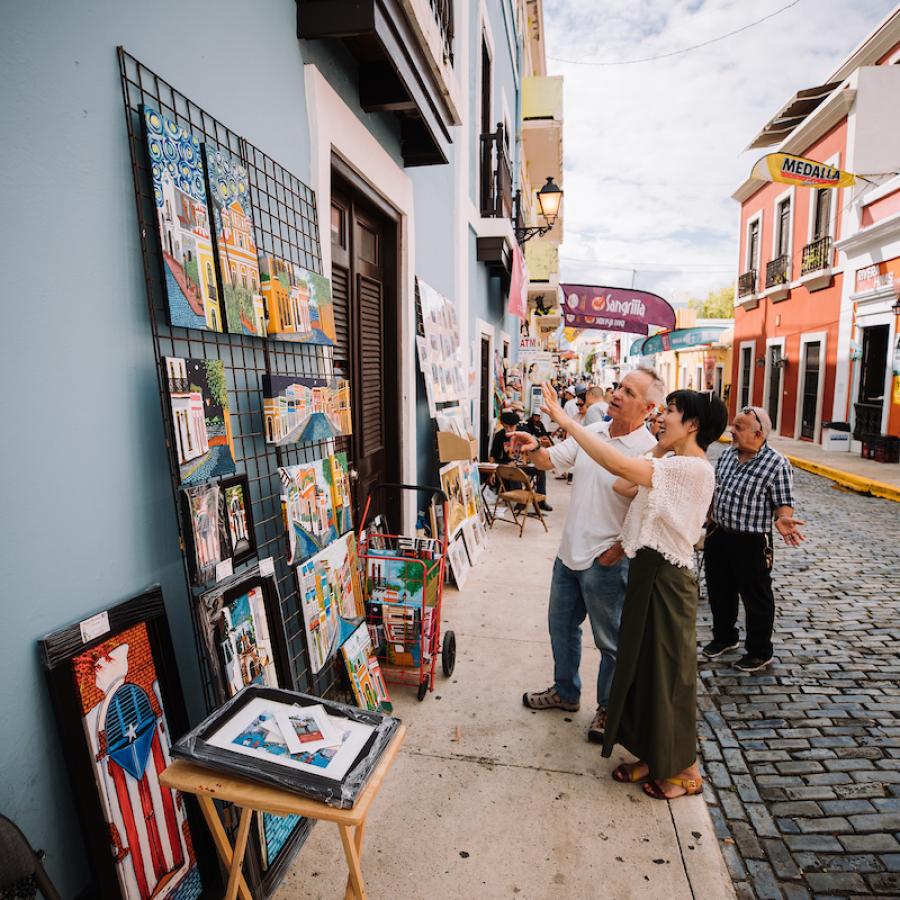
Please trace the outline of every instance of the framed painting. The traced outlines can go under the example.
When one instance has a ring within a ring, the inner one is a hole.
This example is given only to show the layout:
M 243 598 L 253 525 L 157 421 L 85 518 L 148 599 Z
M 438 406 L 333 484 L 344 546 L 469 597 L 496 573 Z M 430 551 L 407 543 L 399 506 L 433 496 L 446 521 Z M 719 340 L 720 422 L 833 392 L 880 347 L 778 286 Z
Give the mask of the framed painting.
M 227 155 L 205 143 L 203 147 L 213 218 L 213 232 L 227 331 L 231 333 L 266 337 L 266 327 L 263 297 L 260 290 L 260 273 L 254 234 L 248 173 L 244 167 Z
M 193 485 L 205 482 L 214 477 L 232 475 L 235 471 L 234 444 L 224 365 L 221 360 L 165 357 L 163 361 L 165 379 L 170 401 L 172 437 L 178 463 L 180 480 L 183 485 Z
M 456 462 L 450 462 L 439 469 L 441 487 L 447 497 L 448 509 L 448 516 L 447 529 L 450 536 L 455 536 L 466 516 L 466 506 L 462 483 L 460 464 Z
M 222 495 L 219 483 L 210 483 L 181 489 L 181 508 L 185 551 L 192 583 L 198 585 L 206 584 L 215 577 L 217 566 L 232 555 L 229 531 L 223 514 Z
M 349 380 L 341 378 L 328 379 L 308 376 L 262 375 L 264 431 L 266 442 L 280 446 L 297 443 L 323 441 L 352 433 Z
M 484 539 L 484 531 L 482 526 L 480 532 L 478 528 L 481 524 L 480 520 L 476 517 L 464 521 L 462 528 L 462 534 L 470 564 L 474 566 L 481 558 L 485 550 Z
M 466 545 L 463 538 L 463 534 L 460 534 L 449 543 L 447 554 L 449 565 L 455 581 L 457 588 L 461 590 L 464 586 L 466 582 L 470 571 L 471 565 L 467 552 Z
M 387 688 L 372 643 L 367 623 L 363 623 L 341 644 L 341 653 L 350 681 L 354 697 L 361 708 L 380 711 L 390 714 L 393 709 Z
M 228 537 L 231 554 L 234 564 L 239 564 L 256 553 L 256 543 L 253 522 L 251 497 L 247 475 L 237 475 L 219 482 L 220 500 L 224 527 Z
M 352 503 L 351 486 L 347 456 L 346 452 L 339 452 L 330 457 L 331 479 L 330 483 L 336 528 L 339 534 L 353 529 L 352 514 Z
M 277 583 L 274 576 L 262 575 L 257 565 L 220 583 L 197 599 L 197 619 L 218 704 L 228 701 L 246 685 L 256 684 L 277 688 L 292 685 L 288 651 L 283 627 Z M 257 817 L 257 857 L 263 873 L 270 872 L 266 882 L 277 882 L 306 838 L 311 825 L 300 817 L 265 814 Z
M 470 519 L 478 516 L 478 504 L 477 499 L 480 495 L 480 483 L 477 472 L 477 466 L 470 461 L 459 462 L 460 481 L 465 512 L 465 518 Z
M 351 808 L 399 725 L 399 720 L 374 711 L 366 711 L 308 695 L 255 685 L 245 688 L 178 742 L 174 749 L 175 755 L 215 769 L 295 792 L 340 808 Z M 278 724 L 279 719 L 302 712 L 304 708 L 321 705 L 338 736 L 336 745 L 312 751 L 292 752 Z
M 207 830 L 194 808 L 182 794 L 163 788 L 158 777 L 170 762 L 173 739 L 186 732 L 187 718 L 161 591 L 156 586 L 135 598 L 42 638 L 39 642 L 85 841 L 100 897 L 142 900 L 152 897 L 179 900 L 222 895 L 219 878 Z
M 260 258 L 260 268 L 262 291 L 266 300 L 268 336 L 277 339 L 333 346 L 336 340 L 336 332 L 330 281 L 326 278 L 294 265 L 280 257 L 267 253 Z
M 175 121 L 149 106 L 142 108 L 163 267 L 163 281 L 170 325 L 221 332 L 223 328 L 223 316 L 219 299 L 221 295 L 215 269 L 204 165 L 199 140 Z

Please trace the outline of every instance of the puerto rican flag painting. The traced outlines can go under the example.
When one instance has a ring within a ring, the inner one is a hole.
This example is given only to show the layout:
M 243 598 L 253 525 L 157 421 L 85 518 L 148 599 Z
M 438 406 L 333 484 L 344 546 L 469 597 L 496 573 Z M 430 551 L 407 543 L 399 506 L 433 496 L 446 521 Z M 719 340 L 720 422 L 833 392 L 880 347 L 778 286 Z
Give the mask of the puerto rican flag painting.
M 81 700 L 82 721 L 93 758 L 96 782 L 109 831 L 110 851 L 115 862 L 123 899 L 170 898 L 174 900 L 193 900 L 203 892 L 181 795 L 162 787 L 158 777 L 170 762 L 168 733 L 146 626 L 141 622 L 73 659 L 74 673 Z

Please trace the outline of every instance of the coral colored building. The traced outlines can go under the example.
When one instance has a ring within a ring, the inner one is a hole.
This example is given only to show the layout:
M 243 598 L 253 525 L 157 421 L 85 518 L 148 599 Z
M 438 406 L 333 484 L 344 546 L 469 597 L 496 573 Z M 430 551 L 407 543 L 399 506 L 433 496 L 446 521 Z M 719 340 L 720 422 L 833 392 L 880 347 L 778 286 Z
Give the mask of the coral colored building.
M 799 155 L 865 176 L 849 189 L 814 189 L 748 179 L 732 196 L 741 203 L 738 280 L 736 292 L 731 412 L 751 404 L 768 409 L 777 435 L 820 442 L 823 422 L 849 421 L 857 441 L 865 433 L 900 433 L 900 378 L 893 393 L 893 366 L 900 377 L 900 356 L 892 351 L 897 341 L 896 293 L 891 272 L 900 270 L 900 121 L 894 112 L 900 108 L 900 12 L 895 10 L 860 44 L 822 86 L 799 91 L 764 127 L 750 147 Z

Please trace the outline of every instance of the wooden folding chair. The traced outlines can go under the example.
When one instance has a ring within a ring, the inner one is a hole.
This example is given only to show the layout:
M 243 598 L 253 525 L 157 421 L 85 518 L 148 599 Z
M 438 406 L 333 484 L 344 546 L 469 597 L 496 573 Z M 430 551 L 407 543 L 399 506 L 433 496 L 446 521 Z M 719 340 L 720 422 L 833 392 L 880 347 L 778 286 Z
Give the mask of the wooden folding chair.
M 532 479 L 519 467 L 512 465 L 498 465 L 495 474 L 497 481 L 497 495 L 492 516 L 494 521 L 511 521 L 504 517 L 497 518 L 497 507 L 502 500 L 513 516 L 513 523 L 519 527 L 519 537 L 521 537 L 529 514 L 529 507 L 533 507 L 536 516 L 547 532 L 548 528 L 539 504 L 546 499 L 546 495 L 535 491 Z

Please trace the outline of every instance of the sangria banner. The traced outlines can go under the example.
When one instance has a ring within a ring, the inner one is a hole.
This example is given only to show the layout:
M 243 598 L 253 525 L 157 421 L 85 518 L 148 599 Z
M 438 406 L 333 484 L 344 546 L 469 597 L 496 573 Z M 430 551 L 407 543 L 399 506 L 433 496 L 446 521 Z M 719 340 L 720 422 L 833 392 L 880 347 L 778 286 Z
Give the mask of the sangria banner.
M 648 334 L 650 325 L 672 330 L 675 326 L 675 312 L 667 301 L 653 293 L 631 289 L 575 284 L 560 284 L 564 299 L 564 321 L 567 326 L 588 329 Z

